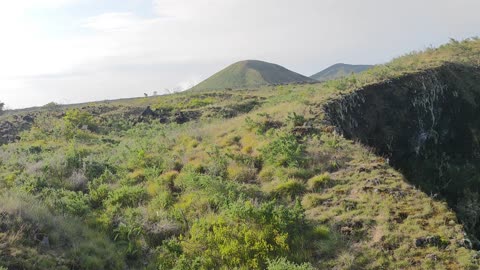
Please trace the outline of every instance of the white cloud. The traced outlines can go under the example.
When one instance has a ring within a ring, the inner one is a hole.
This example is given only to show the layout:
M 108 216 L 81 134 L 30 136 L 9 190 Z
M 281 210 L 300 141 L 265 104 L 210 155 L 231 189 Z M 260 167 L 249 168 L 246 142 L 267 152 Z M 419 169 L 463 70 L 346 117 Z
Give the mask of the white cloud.
M 221 11 L 228 14 L 229 12 L 228 8 L 238 2 L 238 0 L 231 0 L 229 1 L 221 0 L 154 0 L 154 11 L 159 15 L 167 18 L 182 19 L 204 18 L 208 18 L 208 16 L 212 15 L 212 11 Z M 217 14 L 221 14 L 216 12 L 215 12 Z
M 447 0 L 406 0 L 402 1 L 380 0 L 299 0 L 294 2 L 290 0 L 152 0 L 155 18 L 142 17 L 134 10 L 118 12 L 113 5 L 108 12 L 88 16 L 78 22 L 78 29 L 71 29 L 70 36 L 49 38 L 42 34 L 43 30 L 23 11 L 34 8 L 54 8 L 62 13 L 62 7 L 80 0 L 23 0 L 0 3 L 0 91 L 0 98 L 8 96 L 7 103 L 18 106 L 30 105 L 41 100 L 49 101 L 61 95 L 71 102 L 140 95 L 147 91 L 187 86 L 204 78 L 234 61 L 246 59 L 260 59 L 284 65 L 288 68 L 308 75 L 336 62 L 364 63 L 368 64 L 382 62 L 413 49 L 421 49 L 431 44 L 437 45 L 451 37 L 459 39 L 479 34 L 480 18 L 477 14 L 480 9 L 480 0 L 458 0 L 454 2 Z M 21 89 L 28 93 L 29 103 L 23 97 L 15 98 L 15 94 L 6 94 L 6 89 Z M 42 76 L 55 73 L 56 77 Z M 68 74 L 82 74 L 74 77 Z
M 136 16 L 130 12 L 113 12 L 111 13 L 105 13 L 97 16 L 91 17 L 86 19 L 83 25 L 84 27 L 94 29 L 92 30 L 105 31 L 118 30 L 127 28 L 132 27 L 142 22 L 142 19 Z

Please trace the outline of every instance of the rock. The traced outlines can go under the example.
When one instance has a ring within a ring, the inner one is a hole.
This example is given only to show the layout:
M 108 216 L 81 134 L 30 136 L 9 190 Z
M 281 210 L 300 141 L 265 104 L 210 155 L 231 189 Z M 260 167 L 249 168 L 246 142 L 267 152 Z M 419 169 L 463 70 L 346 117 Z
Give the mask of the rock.
M 34 122 L 34 118 L 30 115 L 27 115 L 22 118 L 23 121 L 28 123 L 32 123 Z
M 44 248 L 49 248 L 50 246 L 50 244 L 48 236 L 44 236 L 40 243 L 40 246 Z
M 150 106 L 149 106 L 142 112 L 141 116 L 144 117 L 155 117 L 156 115 L 154 111 L 152 110 Z
M 421 237 L 416 239 L 415 242 L 415 246 L 418 247 L 424 247 L 431 246 L 440 247 L 444 247 L 448 245 L 448 243 L 447 242 L 442 240 L 440 236 L 436 235 L 435 236 Z
M 469 238 L 466 238 L 462 239 L 462 240 L 458 242 L 458 244 L 460 247 L 464 247 L 468 249 L 472 249 L 473 248 L 473 244 L 472 244 L 471 240 L 467 239 Z

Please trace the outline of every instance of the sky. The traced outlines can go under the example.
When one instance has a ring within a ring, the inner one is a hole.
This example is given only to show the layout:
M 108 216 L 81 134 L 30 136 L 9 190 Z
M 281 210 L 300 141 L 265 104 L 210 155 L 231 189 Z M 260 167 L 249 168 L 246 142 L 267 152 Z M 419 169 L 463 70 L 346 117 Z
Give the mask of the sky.
M 420 50 L 448 42 L 450 38 L 461 39 L 480 35 L 480 1 L 476 0 L 237 0 L 21 0 L 0 2 L 0 101 L 5 102 L 9 109 L 43 105 L 53 101 L 62 104 L 140 96 L 155 91 L 162 93 L 187 89 L 237 60 L 255 59 L 275 63 L 308 76 L 336 63 L 367 64 L 380 64 L 414 50 Z

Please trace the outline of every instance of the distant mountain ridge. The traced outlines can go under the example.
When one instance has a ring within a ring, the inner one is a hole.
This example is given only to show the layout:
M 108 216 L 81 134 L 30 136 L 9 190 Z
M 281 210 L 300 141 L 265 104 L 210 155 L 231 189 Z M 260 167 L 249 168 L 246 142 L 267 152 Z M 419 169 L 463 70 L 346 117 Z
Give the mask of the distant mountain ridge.
M 266 85 L 296 83 L 308 83 L 317 82 L 313 79 L 287 69 L 279 65 L 257 60 L 245 60 L 233 64 L 218 72 L 191 89 L 194 90 L 208 90 L 231 89 L 258 87 Z
M 318 81 L 325 81 L 339 78 L 347 76 L 353 73 L 359 73 L 374 67 L 373 65 L 353 65 L 341 63 L 337 63 L 309 77 Z

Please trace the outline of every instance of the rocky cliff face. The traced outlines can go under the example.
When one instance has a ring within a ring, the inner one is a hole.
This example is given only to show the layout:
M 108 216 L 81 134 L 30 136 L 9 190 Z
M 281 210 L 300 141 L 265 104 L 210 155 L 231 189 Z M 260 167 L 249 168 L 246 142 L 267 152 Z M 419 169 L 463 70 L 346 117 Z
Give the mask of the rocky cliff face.
M 459 219 L 473 238 L 480 236 L 480 68 L 453 64 L 447 64 L 438 68 L 402 77 L 386 82 L 365 87 L 325 105 L 326 118 L 341 133 L 347 138 L 359 141 L 374 148 L 378 153 L 389 158 L 391 164 L 404 173 L 410 182 L 420 187 L 430 195 L 446 200 L 456 212 Z

